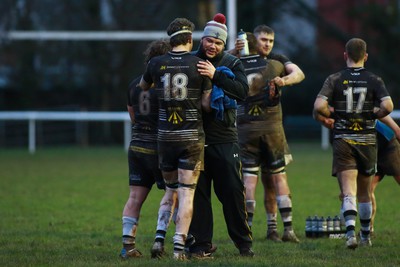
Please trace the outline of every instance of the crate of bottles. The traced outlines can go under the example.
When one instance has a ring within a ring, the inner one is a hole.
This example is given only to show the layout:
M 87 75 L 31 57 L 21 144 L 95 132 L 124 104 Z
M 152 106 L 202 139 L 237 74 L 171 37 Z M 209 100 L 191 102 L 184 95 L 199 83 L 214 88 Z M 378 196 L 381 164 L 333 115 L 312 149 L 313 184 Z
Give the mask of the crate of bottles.
M 336 239 L 345 238 L 346 228 L 344 224 L 341 220 L 340 216 L 336 215 L 332 217 L 330 216 L 325 216 L 327 217 L 315 215 L 314 217 L 309 216 L 306 218 L 305 229 L 305 236 L 308 238 L 329 238 Z

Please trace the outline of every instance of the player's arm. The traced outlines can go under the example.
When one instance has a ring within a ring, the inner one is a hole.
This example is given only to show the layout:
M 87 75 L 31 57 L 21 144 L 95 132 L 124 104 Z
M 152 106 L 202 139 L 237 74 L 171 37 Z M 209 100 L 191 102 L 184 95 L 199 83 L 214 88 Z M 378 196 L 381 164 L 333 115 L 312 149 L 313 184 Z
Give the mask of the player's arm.
M 213 86 L 211 81 L 209 78 L 205 78 L 203 79 L 202 92 L 202 96 L 201 103 L 203 111 L 207 112 L 211 112 L 211 98 L 212 86 Z
M 207 112 L 211 112 L 211 89 L 203 92 L 201 102 L 203 111 Z
M 149 90 L 152 84 L 153 83 L 150 83 L 146 82 L 146 81 L 143 77 L 143 75 L 140 81 L 139 85 L 142 89 L 146 91 L 147 90 Z
M 235 42 L 235 47 L 230 50 L 227 50 L 226 52 L 238 57 L 240 57 L 240 50 L 242 50 L 243 49 L 245 45 L 244 41 L 240 39 L 236 39 Z
M 133 107 L 129 105 L 127 105 L 127 108 L 130 118 L 132 124 L 135 123 L 135 117 Z
M 388 115 L 392 112 L 394 107 L 393 104 L 392 99 L 389 97 L 383 97 L 385 98 L 381 99 L 380 106 L 377 110 L 374 111 L 376 118 L 380 119 Z
M 330 118 L 331 114 L 331 111 L 329 107 L 328 102 L 327 100 L 319 96 L 318 96 L 315 101 L 314 105 L 313 114 L 313 118 L 324 126 L 329 129 L 333 129 L 334 119 Z
M 304 80 L 305 76 L 303 72 L 296 64 L 292 63 L 289 63 L 285 65 L 285 71 L 288 75 L 281 77 L 275 77 L 274 80 L 275 84 L 276 84 L 281 87 L 295 84 L 299 83 Z
M 394 132 L 397 139 L 398 140 L 400 141 L 400 128 L 396 122 L 393 119 L 390 115 L 384 117 L 379 119 L 382 122 L 391 128 Z

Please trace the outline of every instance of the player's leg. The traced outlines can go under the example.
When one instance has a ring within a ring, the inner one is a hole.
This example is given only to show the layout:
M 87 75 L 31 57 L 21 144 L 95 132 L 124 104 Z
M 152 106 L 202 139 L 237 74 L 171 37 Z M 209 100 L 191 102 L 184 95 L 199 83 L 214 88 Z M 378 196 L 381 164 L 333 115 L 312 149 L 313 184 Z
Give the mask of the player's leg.
M 129 149 L 128 154 L 129 180 L 129 196 L 125 204 L 122 214 L 122 239 L 123 247 L 120 254 L 123 259 L 134 257 L 138 257 L 142 256 L 142 253 L 136 249 L 136 234 L 141 208 L 151 189 L 153 184 L 155 183 L 155 178 L 153 174 L 153 168 L 157 169 L 157 159 L 155 156 L 156 153 L 145 154 L 137 152 L 133 149 Z M 156 148 L 156 144 L 149 144 L 146 148 L 150 151 L 155 151 Z M 131 147 L 141 147 L 143 144 L 131 142 Z M 143 164 L 142 160 L 146 160 L 147 164 Z M 155 162 L 155 167 L 151 164 Z
M 164 195 L 160 202 L 160 205 L 158 213 L 157 225 L 155 239 L 151 251 L 151 258 L 160 258 L 165 254 L 164 247 L 165 238 L 172 216 L 177 200 L 177 192 L 178 184 L 177 173 L 175 170 L 174 172 L 168 173 L 163 172 L 163 176 L 166 178 L 165 183 L 166 187 Z
M 363 175 L 359 173 L 357 179 L 357 188 L 358 210 L 361 228 L 360 245 L 367 246 L 371 246 L 370 235 L 370 225 L 372 213 L 371 192 L 371 181 L 374 175 L 369 176 Z
M 276 198 L 277 206 L 283 222 L 284 228 L 284 232 L 282 237 L 282 241 L 288 241 L 297 243 L 300 242 L 296 236 L 293 229 L 292 222 L 292 203 L 289 185 L 288 184 L 286 172 L 284 167 L 271 171 L 271 178 L 274 184 L 276 194 Z
M 130 186 L 130 191 L 128 199 L 124 207 L 122 215 L 122 234 L 123 250 L 125 250 L 121 252 L 121 257 L 125 258 L 130 257 L 139 257 L 143 255 L 135 248 L 136 242 L 136 232 L 138 224 L 140 213 L 141 207 L 147 196 L 151 188 L 140 186 Z
M 277 212 L 278 208 L 277 208 L 275 188 L 273 181 L 270 174 L 270 171 L 264 168 L 263 167 L 261 176 L 261 180 L 263 184 L 264 192 L 264 207 L 266 212 L 267 226 L 267 231 L 266 238 L 273 241 L 280 242 L 282 241 L 278 233 L 277 226 Z
M 196 185 L 199 177 L 200 169 L 201 162 L 199 161 L 194 168 L 194 170 L 182 169 L 178 169 L 178 175 L 179 185 L 177 191 L 180 206 L 177 213 L 176 222 L 176 230 L 173 238 L 174 242 L 174 253 L 177 257 L 183 254 L 188 233 L 193 213 L 193 202 Z
M 358 172 L 354 169 L 348 170 L 341 171 L 337 173 L 339 183 L 341 187 L 341 191 L 343 194 L 343 213 L 345 221 L 346 227 L 346 235 L 347 239 L 346 243 L 347 247 L 353 249 L 358 246 L 355 232 L 355 228 L 357 213 L 356 194 L 357 196 L 357 176 Z
M 243 180 L 246 192 L 246 207 L 248 216 L 247 219 L 248 224 L 251 228 L 252 224 L 253 218 L 256 205 L 255 194 L 257 184 L 258 180 L 259 167 L 244 167 L 243 170 Z
M 376 188 L 379 183 L 381 179 L 381 176 L 377 173 L 373 178 L 371 184 L 371 196 L 372 210 L 370 226 L 370 231 L 372 235 L 374 231 L 374 221 L 376 213 L 377 207 L 376 199 L 375 196 L 375 192 Z

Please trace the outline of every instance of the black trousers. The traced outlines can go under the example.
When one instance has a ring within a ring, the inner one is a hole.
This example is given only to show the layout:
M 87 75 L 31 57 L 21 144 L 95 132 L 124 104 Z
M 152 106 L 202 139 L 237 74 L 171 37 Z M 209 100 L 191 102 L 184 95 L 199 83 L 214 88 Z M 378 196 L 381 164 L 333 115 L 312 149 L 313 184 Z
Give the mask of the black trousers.
M 236 143 L 227 143 L 225 144 L 217 144 L 205 146 L 205 165 L 204 170 L 200 175 L 194 197 L 194 204 L 192 221 L 189 231 L 195 238 L 195 244 L 190 247 L 190 252 L 195 252 L 201 250 L 206 251 L 211 247 L 213 234 L 213 215 L 211 201 L 211 181 L 213 181 L 214 189 L 215 193 L 222 204 L 223 212 L 229 235 L 237 248 L 252 248 L 252 234 L 247 222 L 247 216 L 245 202 L 245 191 L 242 179 L 241 170 L 241 165 L 239 153 L 239 145 Z

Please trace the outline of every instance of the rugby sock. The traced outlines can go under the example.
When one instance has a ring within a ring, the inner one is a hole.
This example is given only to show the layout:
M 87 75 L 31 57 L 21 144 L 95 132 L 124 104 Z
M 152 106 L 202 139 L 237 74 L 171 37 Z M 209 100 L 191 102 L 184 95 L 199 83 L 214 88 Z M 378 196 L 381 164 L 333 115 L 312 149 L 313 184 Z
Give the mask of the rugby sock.
M 370 235 L 370 225 L 372 213 L 372 202 L 368 202 L 366 203 L 360 203 L 358 204 L 359 212 L 359 216 L 361 227 L 361 238 L 364 239 L 368 239 Z
M 275 231 L 277 231 L 277 213 L 267 213 L 267 222 L 268 232 Z
M 173 238 L 174 248 L 174 252 L 181 252 L 183 251 L 185 247 L 185 243 L 187 236 L 188 235 L 184 234 L 176 232 Z
M 135 239 L 138 222 L 138 219 L 133 217 L 123 216 L 122 219 L 122 226 L 123 224 L 122 231 L 122 238 L 123 246 L 128 249 L 133 248 L 135 245 Z
M 345 219 L 346 225 L 346 236 L 348 237 L 355 236 L 355 227 L 357 212 L 356 201 L 356 197 L 354 196 L 345 196 L 343 199 L 343 214 Z
M 159 211 L 157 226 L 156 234 L 155 239 L 156 242 L 160 242 L 164 243 L 165 238 L 168 227 L 172 216 L 172 212 L 169 210 L 165 210 L 163 211 Z
M 256 203 L 256 201 L 254 200 L 246 200 L 246 204 L 247 214 L 248 215 L 247 220 L 249 226 L 250 226 L 251 228 L 253 219 Z
M 289 195 L 281 195 L 276 197 L 277 203 L 278 208 L 283 222 L 285 232 L 286 231 L 291 231 L 292 229 L 292 203 L 291 199 Z
M 160 203 L 160 209 L 159 207 L 158 217 L 155 240 L 157 242 L 162 242 L 163 244 L 166 234 L 167 230 L 169 226 L 172 216 L 172 211 L 174 208 L 175 204 L 175 200 L 176 189 L 172 188 L 167 185 L 165 193 Z

